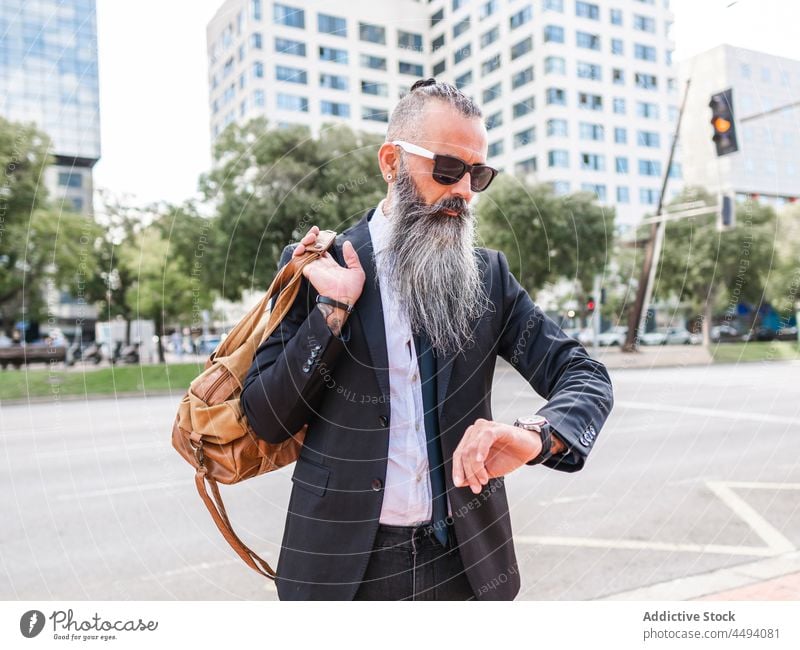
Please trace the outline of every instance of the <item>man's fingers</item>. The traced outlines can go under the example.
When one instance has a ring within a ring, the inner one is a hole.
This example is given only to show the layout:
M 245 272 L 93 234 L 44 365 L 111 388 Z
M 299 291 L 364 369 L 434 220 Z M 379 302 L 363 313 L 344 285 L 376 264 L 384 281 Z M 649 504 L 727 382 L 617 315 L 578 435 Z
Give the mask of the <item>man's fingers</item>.
M 361 268 L 361 265 L 359 257 L 350 241 L 346 240 L 343 246 L 343 255 L 347 268 L 352 269 Z

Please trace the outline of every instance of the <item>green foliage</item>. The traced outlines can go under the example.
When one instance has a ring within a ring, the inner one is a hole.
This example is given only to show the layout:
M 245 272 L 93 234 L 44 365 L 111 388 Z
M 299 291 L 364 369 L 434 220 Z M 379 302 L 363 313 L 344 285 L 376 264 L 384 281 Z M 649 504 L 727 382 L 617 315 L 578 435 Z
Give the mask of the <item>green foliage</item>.
M 201 179 L 201 188 L 206 198 L 217 207 L 203 261 L 209 281 L 224 298 L 237 299 L 246 288 L 266 289 L 274 274 L 282 250 L 287 244 L 299 240 L 313 224 L 341 232 L 381 199 L 385 192 L 377 163 L 377 150 L 383 139 L 373 135 L 357 134 L 345 126 L 325 127 L 318 138 L 312 138 L 305 127 L 293 127 L 268 130 L 266 120 L 258 118 L 243 126 L 231 125 L 221 135 L 214 150 L 215 168 Z
M 526 290 L 535 292 L 547 284 L 562 279 L 576 280 L 587 294 L 591 290 L 594 274 L 601 273 L 608 260 L 613 240 L 613 210 L 599 206 L 591 193 L 582 192 L 564 196 L 555 196 L 549 186 L 530 184 L 521 179 L 501 175 L 480 199 L 477 208 L 480 233 L 485 245 L 505 253 L 511 270 Z

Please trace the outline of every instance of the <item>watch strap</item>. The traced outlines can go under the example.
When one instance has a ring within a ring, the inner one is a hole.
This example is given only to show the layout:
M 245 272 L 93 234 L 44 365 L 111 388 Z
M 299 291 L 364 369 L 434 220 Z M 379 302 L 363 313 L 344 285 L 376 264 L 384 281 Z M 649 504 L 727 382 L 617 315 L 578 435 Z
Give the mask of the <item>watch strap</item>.
M 539 464 L 549 459 L 552 455 L 552 447 L 553 445 L 551 427 L 549 423 L 546 422 L 540 426 L 539 432 L 542 445 L 542 450 L 538 455 L 527 463 L 529 465 Z
M 348 315 L 353 311 L 353 306 L 346 303 L 341 302 L 329 297 L 325 296 L 318 295 L 316 298 L 316 304 L 326 304 L 344 310 Z

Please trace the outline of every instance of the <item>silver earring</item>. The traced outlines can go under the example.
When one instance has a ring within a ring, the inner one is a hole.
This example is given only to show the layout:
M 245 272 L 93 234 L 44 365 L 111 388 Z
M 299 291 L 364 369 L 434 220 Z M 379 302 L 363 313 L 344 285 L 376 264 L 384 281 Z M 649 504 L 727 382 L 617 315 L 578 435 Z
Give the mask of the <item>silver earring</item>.
M 387 174 L 386 178 L 387 180 L 391 180 L 392 179 L 392 175 L 391 174 Z

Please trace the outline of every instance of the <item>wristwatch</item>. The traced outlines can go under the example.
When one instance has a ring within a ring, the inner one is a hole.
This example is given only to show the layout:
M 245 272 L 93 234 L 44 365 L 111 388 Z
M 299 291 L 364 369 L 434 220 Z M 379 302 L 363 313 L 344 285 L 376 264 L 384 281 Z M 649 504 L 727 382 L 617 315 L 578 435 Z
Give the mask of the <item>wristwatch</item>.
M 542 449 L 540 453 L 534 458 L 525 464 L 532 465 L 539 464 L 549 459 L 552 455 L 552 442 L 551 427 L 547 419 L 540 415 L 535 415 L 518 418 L 513 425 L 529 431 L 534 431 L 540 434 Z
M 344 310 L 348 315 L 354 310 L 354 306 L 349 304 L 343 303 L 327 296 L 318 295 L 316 298 L 316 304 L 325 304 L 337 308 Z

